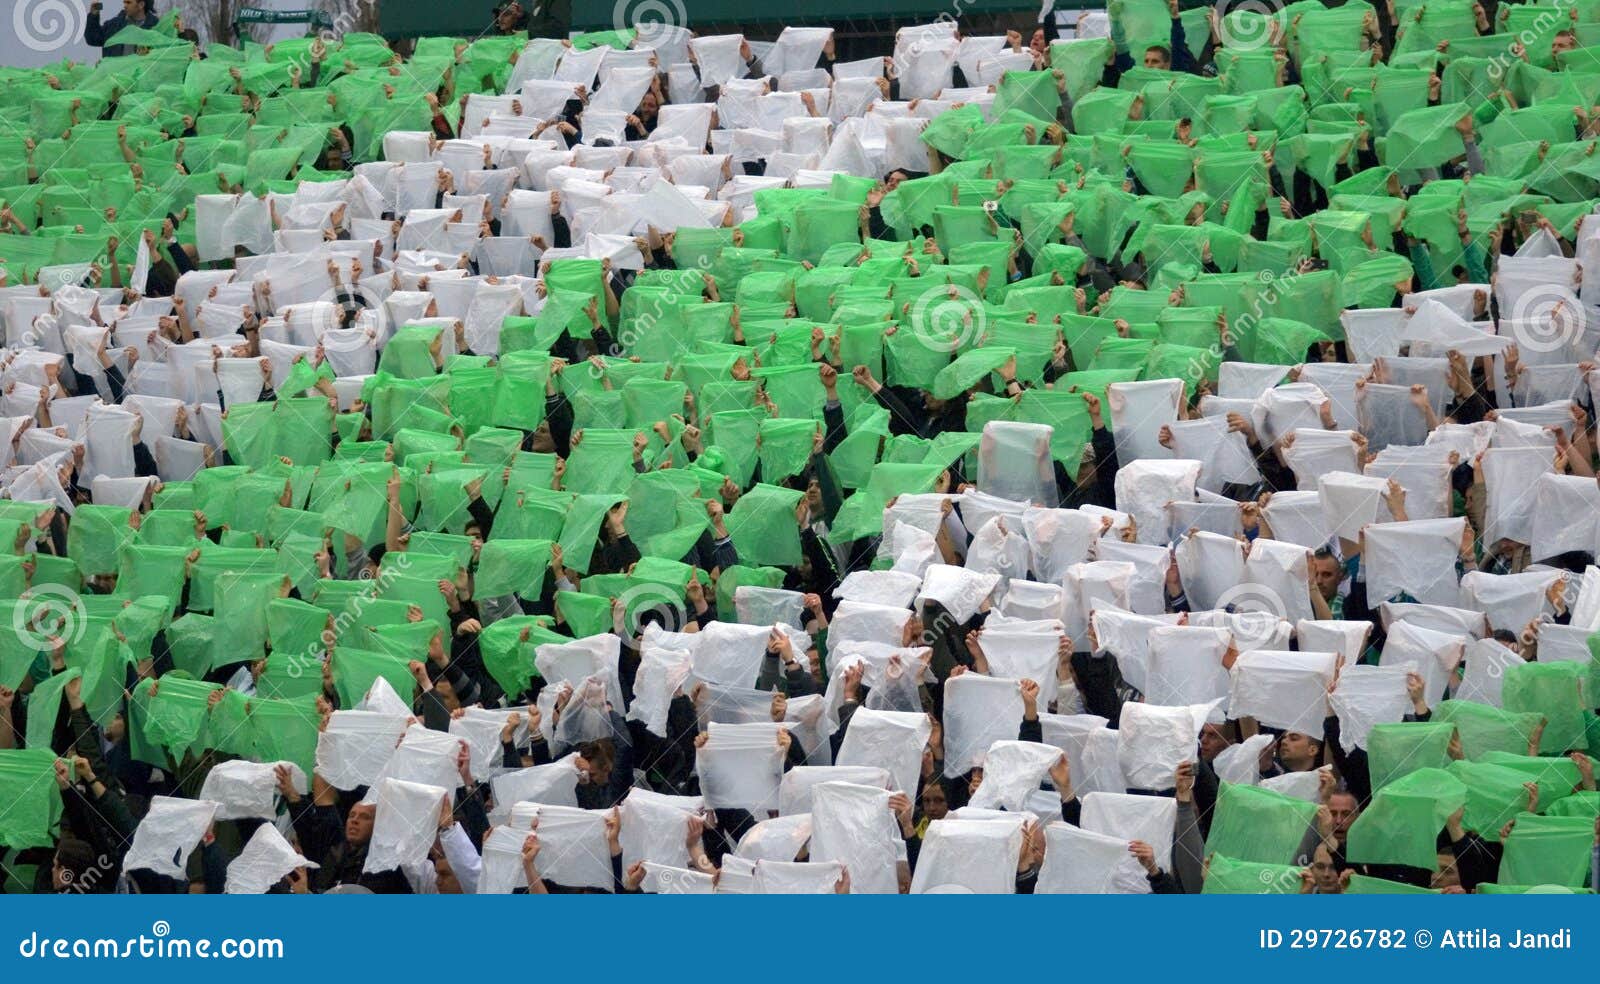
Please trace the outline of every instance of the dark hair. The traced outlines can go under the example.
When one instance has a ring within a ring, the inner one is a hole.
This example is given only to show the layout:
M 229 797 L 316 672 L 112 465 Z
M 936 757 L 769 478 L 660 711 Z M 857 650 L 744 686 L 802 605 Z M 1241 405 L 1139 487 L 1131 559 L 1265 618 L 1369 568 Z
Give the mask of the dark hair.
M 1517 635 L 1507 629 L 1499 628 L 1493 631 L 1491 636 L 1494 640 L 1510 646 L 1516 645 L 1519 641 Z
M 615 765 L 615 749 L 611 739 L 598 739 L 579 744 L 577 750 L 589 765 L 590 782 L 603 783 L 608 779 Z
M 1313 559 L 1318 560 L 1331 559 L 1337 562 L 1338 558 L 1327 545 L 1317 547 L 1313 553 Z
M 73 885 L 84 884 L 83 876 L 97 865 L 97 858 L 94 848 L 86 842 L 72 837 L 65 837 L 60 841 L 55 854 L 55 863 L 65 870 L 68 883 Z

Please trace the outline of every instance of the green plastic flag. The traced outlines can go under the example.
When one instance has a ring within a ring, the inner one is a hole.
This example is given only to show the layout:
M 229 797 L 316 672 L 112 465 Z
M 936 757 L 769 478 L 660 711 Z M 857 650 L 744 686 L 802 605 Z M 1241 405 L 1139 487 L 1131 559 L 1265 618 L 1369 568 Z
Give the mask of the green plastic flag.
M 1257 786 L 1222 782 L 1219 788 L 1206 847 L 1207 854 L 1222 854 L 1237 860 L 1276 864 L 1292 860 L 1307 832 L 1315 827 L 1316 804 Z
M 1575 888 L 1587 886 L 1594 838 L 1592 820 L 1584 817 L 1546 817 L 1522 813 L 1516 819 L 1516 824 L 1504 843 L 1504 852 L 1497 880 L 1512 884 L 1535 885 L 1559 885 Z
M 1583 683 L 1588 669 L 1581 664 L 1570 662 L 1535 663 L 1518 664 L 1506 669 L 1502 683 L 1503 708 L 1510 712 L 1538 713 L 1547 720 L 1540 749 L 1551 753 L 1589 748 L 1585 731 Z
M 0 802 L 6 805 L 0 812 L 0 845 L 18 851 L 34 848 L 54 848 L 56 832 L 64 807 L 54 776 L 56 756 L 49 748 L 0 749 Z
M 82 679 L 82 671 L 78 669 L 68 669 L 52 676 L 35 686 L 28 700 L 26 731 L 26 746 L 30 748 L 51 749 L 65 689 L 69 682 Z
M 480 597 L 489 598 L 512 594 L 527 598 L 537 598 L 542 591 L 551 554 L 551 540 L 514 540 L 497 538 L 484 544 L 480 552 L 474 583 L 474 593 Z
M 151 744 L 168 750 L 175 761 L 180 762 L 196 745 L 206 726 L 209 694 L 221 688 L 217 685 L 178 677 L 170 673 L 159 679 L 139 686 L 146 688 L 150 699 L 147 706 L 148 716 L 145 721 L 145 737 Z
M 1432 871 L 1436 865 L 1437 840 L 1447 818 L 1467 803 L 1468 789 L 1459 779 L 1440 768 L 1422 768 L 1411 772 L 1376 790 L 1371 801 L 1348 831 L 1345 855 L 1352 862 L 1406 865 Z
M 416 686 L 408 666 L 408 660 L 383 653 L 340 646 L 336 648 L 331 657 L 332 676 L 341 707 L 354 708 L 360 703 L 375 680 L 381 676 L 388 681 L 403 701 L 410 698 Z
M 1529 737 L 1538 725 L 1541 715 L 1534 713 L 1515 713 L 1473 701 L 1445 700 L 1435 707 L 1431 721 L 1454 724 L 1460 737 L 1463 753 L 1466 759 L 1473 761 L 1481 759 L 1488 753 L 1498 751 L 1519 754 L 1526 750 Z
M 1291 865 L 1248 862 L 1214 854 L 1208 858 L 1202 894 L 1297 894 L 1301 883 L 1300 868 Z
M 1427 722 L 1405 722 L 1375 725 L 1369 734 L 1367 747 L 1373 790 L 1377 791 L 1390 782 L 1418 769 L 1445 769 L 1450 762 L 1448 747 L 1455 728 L 1449 723 Z
M 802 558 L 795 509 L 805 494 L 800 491 L 762 483 L 754 486 L 741 497 L 726 517 L 726 524 L 741 560 L 752 564 L 785 567 L 798 566 Z

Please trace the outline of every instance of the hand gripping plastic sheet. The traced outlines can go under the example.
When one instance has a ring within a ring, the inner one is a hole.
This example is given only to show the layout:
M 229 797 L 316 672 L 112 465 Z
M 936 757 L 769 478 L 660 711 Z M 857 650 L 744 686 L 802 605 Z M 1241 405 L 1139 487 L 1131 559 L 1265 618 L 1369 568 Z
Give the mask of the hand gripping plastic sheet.
M 1169 870 L 1177 812 L 1176 801 L 1168 798 L 1096 792 L 1082 797 L 1081 826 L 1085 831 L 1143 841 L 1151 846 L 1158 863 Z M 1119 865 L 1114 877 L 1117 892 L 1124 894 L 1149 894 L 1150 886 L 1144 870 L 1130 853 Z
M 263 894 L 278 884 L 286 876 L 299 868 L 320 869 L 320 864 L 309 860 L 293 849 L 273 824 L 265 823 L 260 825 L 239 854 L 228 866 L 224 890 L 225 894 Z
M 318 738 L 316 765 L 318 775 L 335 788 L 346 791 L 375 784 L 408 729 L 409 714 L 396 714 L 365 710 L 334 711 Z
M 186 863 L 211 825 L 219 804 L 203 800 L 190 800 L 158 796 L 151 798 L 148 811 L 136 828 L 132 844 L 123 860 L 123 871 L 146 869 L 168 878 L 186 878 Z
M 215 819 L 271 819 L 276 813 L 277 781 L 275 770 L 278 765 L 287 766 L 297 789 L 306 790 L 306 778 L 298 766 L 287 762 L 268 762 L 260 763 L 243 760 L 232 760 L 215 765 L 206 776 L 199 798 L 218 804 Z
M 1411 709 L 1406 682 L 1407 675 L 1414 670 L 1406 665 L 1375 666 L 1353 663 L 1344 667 L 1339 674 L 1336 687 L 1328 697 L 1329 707 L 1340 720 L 1340 743 L 1347 754 L 1356 748 L 1364 746 L 1374 724 L 1400 722 Z
M 933 821 L 924 834 L 924 843 L 913 875 L 911 894 L 922 894 L 945 886 L 960 886 L 975 894 L 1013 894 L 1015 890 L 1015 874 L 1024 840 L 1023 828 L 1024 818 L 1019 815 L 1014 818 L 974 820 L 947 818 Z
M 424 861 L 437 835 L 441 810 L 449 804 L 449 793 L 441 787 L 387 778 L 377 786 L 376 809 L 371 840 L 363 871 L 373 873 L 414 866 Z
M 1255 717 L 1262 725 L 1314 736 L 1321 734 L 1321 724 L 1325 716 L 1328 687 L 1332 683 L 1338 658 L 1335 653 L 1294 652 L 1258 650 L 1241 654 L 1231 670 L 1230 715 Z
M 1060 749 L 1050 745 L 1024 741 L 998 741 L 991 745 L 985 757 L 983 780 L 969 802 L 973 807 L 996 808 L 1016 812 L 1022 810 L 1032 792 L 1038 789 L 1045 776 L 1064 754 Z
M 751 826 L 740 839 L 736 853 L 739 857 L 755 861 L 768 860 L 782 862 L 794 861 L 811 837 L 811 817 L 809 812 L 789 815 L 782 815 L 761 821 Z
M 899 836 L 896 822 L 888 804 L 890 793 L 886 790 L 844 782 L 824 782 L 813 789 L 811 857 L 812 862 L 841 862 L 850 870 L 851 894 L 894 894 L 899 890 L 896 866 L 896 846 Z
M 1374 602 L 1382 602 L 1403 592 L 1423 604 L 1454 604 L 1460 594 L 1455 562 L 1460 550 L 1466 520 L 1461 518 L 1379 523 L 1368 527 L 1365 532 L 1365 559 L 1368 597 Z
M 1119 890 L 1119 876 L 1125 874 L 1125 862 L 1128 857 L 1129 841 L 1121 837 L 1093 832 L 1058 820 L 1045 826 L 1046 853 L 1035 887 L 1035 894 L 1116 894 Z
M 1118 730 L 1118 759 L 1129 788 L 1160 790 L 1173 788 L 1177 766 L 1195 758 L 1195 747 L 1201 728 L 1216 710 L 1219 702 L 1179 707 L 1163 707 L 1140 703 L 1125 703 Z
M 1018 680 L 988 677 L 971 672 L 946 680 L 944 709 L 945 743 L 945 776 L 954 779 L 981 765 L 989 748 L 995 741 L 1015 740 L 1022 721 L 1024 707 Z
M 1129 785 L 1122 774 L 1118 754 L 1118 731 L 1107 727 L 1107 719 L 1095 715 L 1083 714 L 1069 715 L 1041 713 L 1039 717 L 1044 741 L 1067 753 L 1074 788 L 1080 795 L 1091 792 L 1125 792 Z
M 926 714 L 909 712 L 877 711 L 860 707 L 852 716 L 836 760 L 836 766 L 874 766 L 888 770 L 893 778 L 894 788 L 904 791 L 916 790 L 923 750 L 931 733 L 931 722 Z M 1020 696 L 1017 719 L 1020 723 Z

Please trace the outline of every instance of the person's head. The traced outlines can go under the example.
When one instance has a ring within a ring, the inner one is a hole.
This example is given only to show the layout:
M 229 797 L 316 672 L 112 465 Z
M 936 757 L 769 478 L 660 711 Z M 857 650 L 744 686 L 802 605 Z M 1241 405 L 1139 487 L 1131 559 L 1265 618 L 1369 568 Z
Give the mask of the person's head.
M 1325 600 L 1332 601 L 1337 595 L 1343 574 L 1339 561 L 1326 546 L 1316 550 L 1313 557 L 1313 574 L 1318 589 Z
M 547 420 L 541 422 L 532 433 L 529 446 L 531 451 L 538 453 L 553 453 L 556 449 L 554 439 Z
M 895 169 L 885 177 L 884 182 L 886 189 L 891 191 L 898 187 L 901 182 L 909 179 L 910 175 L 905 171 L 900 169 Z
M 181 41 L 185 41 L 195 45 L 199 46 L 201 42 L 198 32 L 191 28 L 184 28 L 177 33 L 177 38 Z
M 586 774 L 586 781 L 591 784 L 600 785 L 608 781 L 615 762 L 615 751 L 613 743 L 607 738 L 581 743 L 578 747 L 579 761 L 577 767 Z
M 642 118 L 648 119 L 656 116 L 660 106 L 659 100 L 654 90 L 647 90 L 640 101 L 638 115 Z
M 438 894 L 463 894 L 463 888 L 447 857 L 440 850 L 432 860 L 435 870 L 437 889 Z
M 1555 34 L 1551 44 L 1551 52 L 1554 57 L 1564 52 L 1573 50 L 1578 47 L 1578 38 L 1573 30 L 1561 30 Z
M 1030 37 L 1029 44 L 1030 50 L 1037 53 L 1042 53 L 1047 50 L 1049 43 L 1044 27 L 1040 27 L 1035 29 Z
M 1146 47 L 1143 58 L 1143 63 L 1145 68 L 1165 71 L 1171 68 L 1171 54 L 1165 45 L 1154 44 Z
M 1278 740 L 1278 759 L 1292 771 L 1308 771 L 1316 767 L 1321 753 L 1321 742 L 1301 732 L 1285 731 Z
M 930 820 L 937 820 L 945 818 L 949 810 L 948 801 L 943 786 L 937 782 L 929 782 L 924 788 L 921 797 L 921 808 L 924 815 Z
M 1350 827 L 1359 815 L 1359 802 L 1353 794 L 1346 790 L 1338 790 L 1330 796 L 1328 806 L 1334 834 L 1338 842 L 1342 845 Z
M 495 17 L 496 28 L 504 32 L 509 33 L 519 29 L 523 15 L 523 11 L 519 3 L 513 2 L 502 3 L 496 10 Z
M 1232 744 L 1225 725 L 1209 723 L 1203 726 L 1200 735 L 1200 750 L 1202 759 L 1209 762 Z
M 147 16 L 148 6 L 147 0 L 122 0 L 122 11 L 129 21 L 141 21 Z
M 1460 888 L 1461 884 L 1456 857 L 1453 850 L 1443 847 L 1436 852 L 1436 870 L 1430 879 L 1430 887 L 1436 889 Z
M 364 846 L 371 840 L 375 816 L 375 804 L 367 803 L 358 803 L 349 810 L 345 826 L 345 840 L 353 846 Z
M 1075 480 L 1078 485 L 1086 487 L 1096 479 L 1096 460 L 1093 443 L 1085 443 L 1082 450 L 1079 463 L 1076 471 Z
M 94 850 L 87 842 L 71 837 L 66 837 L 61 840 L 54 857 L 52 868 L 52 883 L 54 891 L 65 892 L 76 886 L 87 886 L 84 876 L 97 864 Z
M 1324 894 L 1340 894 L 1342 890 L 1338 869 L 1332 853 L 1324 843 L 1319 842 L 1315 850 L 1311 865 L 1312 878 L 1317 891 Z

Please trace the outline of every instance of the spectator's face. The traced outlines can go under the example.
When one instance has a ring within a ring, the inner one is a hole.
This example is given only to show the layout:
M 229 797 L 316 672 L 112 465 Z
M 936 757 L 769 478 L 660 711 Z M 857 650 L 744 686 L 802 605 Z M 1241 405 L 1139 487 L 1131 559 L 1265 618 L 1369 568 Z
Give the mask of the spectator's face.
M 921 799 L 923 813 L 931 820 L 943 819 L 948 814 L 948 804 L 943 787 L 936 782 L 925 786 Z
M 1456 859 L 1452 851 L 1441 851 L 1436 855 L 1437 869 L 1430 882 L 1430 887 L 1437 889 L 1461 887 L 1460 877 L 1456 865 Z
M 1325 600 L 1331 601 L 1337 596 L 1339 585 L 1342 579 L 1342 571 L 1336 559 L 1332 557 L 1319 557 L 1314 560 L 1314 570 L 1317 586 Z
M 532 434 L 531 448 L 535 453 L 552 453 L 555 449 L 554 441 L 547 423 L 542 421 Z
M 146 6 L 145 0 L 122 0 L 122 8 L 125 15 L 129 20 L 136 20 L 141 19 L 145 16 Z
M 438 894 L 462 894 L 462 887 L 448 860 L 441 854 L 434 861 L 437 884 Z
M 1337 894 L 1342 891 L 1338 872 L 1331 854 L 1325 845 L 1319 844 L 1315 852 L 1311 866 L 1313 879 L 1319 891 L 1328 894 Z
M 1552 42 L 1551 48 L 1553 56 L 1564 52 L 1574 50 L 1577 46 L 1576 36 L 1570 32 L 1564 31 L 1557 34 Z
M 1208 723 L 1202 730 L 1200 737 L 1200 747 L 1202 758 L 1206 761 L 1212 760 L 1230 745 L 1228 738 L 1220 726 Z
M 1279 739 L 1279 757 L 1285 764 L 1298 769 L 1309 768 L 1314 761 L 1316 754 L 1316 745 L 1308 736 L 1295 732 L 1287 732 Z
M 1170 66 L 1170 57 L 1164 49 L 1157 47 L 1151 47 L 1144 53 L 1144 67 L 1159 70 L 1168 70 Z
M 369 842 L 372 834 L 375 811 L 375 804 L 359 804 L 351 808 L 347 818 L 345 833 L 346 841 L 355 846 L 362 846 Z
M 641 114 L 647 117 L 655 115 L 659 107 L 658 101 L 654 93 L 647 91 L 641 100 L 640 106 Z
M 69 869 L 60 863 L 59 858 L 54 858 L 52 864 L 52 884 L 55 891 L 65 891 L 71 886 L 73 879 Z
M 1035 30 L 1031 36 L 1029 44 L 1030 49 L 1036 52 L 1043 52 L 1048 47 L 1048 42 L 1044 30 L 1041 28 Z
M 1359 804 L 1354 796 L 1346 792 L 1338 792 L 1330 796 L 1329 809 L 1336 838 L 1342 845 L 1349 829 L 1359 814 Z

